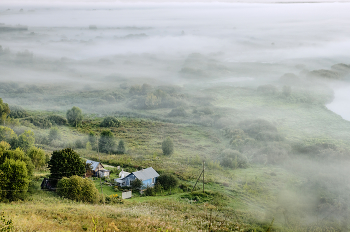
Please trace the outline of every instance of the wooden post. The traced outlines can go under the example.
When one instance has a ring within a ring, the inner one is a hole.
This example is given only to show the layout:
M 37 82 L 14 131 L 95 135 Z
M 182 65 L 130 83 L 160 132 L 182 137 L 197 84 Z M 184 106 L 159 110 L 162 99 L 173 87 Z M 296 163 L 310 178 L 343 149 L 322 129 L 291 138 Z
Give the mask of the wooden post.
M 203 172 L 202 170 L 203 174 L 203 194 L 204 192 L 204 168 L 205 170 L 204 166 L 205 162 L 203 160 Z
M 102 186 L 100 173 L 99 170 L 100 170 L 98 167 L 98 173 L 100 180 L 100 184 L 101 192 L 102 196 L 103 194 Z M 99 159 L 99 163 L 101 163 L 100 160 L 101 162 L 99 152 L 99 147 L 97 146 L 98 155 Z

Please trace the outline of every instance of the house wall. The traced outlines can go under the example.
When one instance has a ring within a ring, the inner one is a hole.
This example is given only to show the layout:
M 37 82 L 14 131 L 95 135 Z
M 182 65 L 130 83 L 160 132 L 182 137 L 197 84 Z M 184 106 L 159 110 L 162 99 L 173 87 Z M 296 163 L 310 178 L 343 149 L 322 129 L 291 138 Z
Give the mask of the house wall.
M 151 177 L 150 179 L 149 179 L 142 181 L 143 185 L 142 187 L 145 188 L 149 187 L 153 187 L 155 183 L 156 179 L 157 178 L 152 178 L 154 179 L 153 181 Z

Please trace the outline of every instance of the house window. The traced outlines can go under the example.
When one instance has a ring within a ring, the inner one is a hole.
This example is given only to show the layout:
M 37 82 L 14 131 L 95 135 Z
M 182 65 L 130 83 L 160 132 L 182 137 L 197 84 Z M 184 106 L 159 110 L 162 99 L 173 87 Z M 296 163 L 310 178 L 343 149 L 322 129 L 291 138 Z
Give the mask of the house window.
M 155 178 L 152 178 L 152 184 L 156 183 L 155 182 Z

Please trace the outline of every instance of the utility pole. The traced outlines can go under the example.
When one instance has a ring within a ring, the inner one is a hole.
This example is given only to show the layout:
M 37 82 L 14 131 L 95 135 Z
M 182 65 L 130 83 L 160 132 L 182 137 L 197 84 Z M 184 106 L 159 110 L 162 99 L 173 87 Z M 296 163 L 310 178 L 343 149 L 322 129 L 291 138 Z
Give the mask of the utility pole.
M 101 180 L 100 171 L 99 173 L 100 169 L 98 169 L 98 173 L 100 181 L 101 194 L 103 195 L 102 185 Z M 98 156 L 99 158 L 99 163 L 101 163 L 99 152 L 99 146 L 97 145 Z
M 205 167 L 204 169 L 205 161 L 203 161 L 203 172 L 202 170 L 203 174 L 203 194 L 204 192 L 204 173 Z

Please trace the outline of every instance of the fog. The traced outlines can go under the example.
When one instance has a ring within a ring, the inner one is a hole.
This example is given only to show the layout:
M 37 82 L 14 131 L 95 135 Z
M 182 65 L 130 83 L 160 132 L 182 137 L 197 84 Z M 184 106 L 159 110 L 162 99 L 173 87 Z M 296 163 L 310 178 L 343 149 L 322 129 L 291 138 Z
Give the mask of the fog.
M 350 213 L 338 204 L 349 205 L 347 193 L 350 183 L 342 177 L 350 175 L 347 169 L 349 149 L 345 142 L 349 137 L 345 130 L 349 125 L 342 120 L 334 125 L 323 119 L 335 120 L 341 117 L 350 121 L 349 101 L 350 59 L 350 3 L 297 3 L 293 4 L 253 3 L 120 3 L 79 3 L 31 4 L 23 3 L 0 3 L 0 97 L 11 106 L 20 106 L 28 110 L 44 110 L 62 113 L 74 106 L 79 106 L 84 112 L 101 116 L 110 115 L 124 115 L 149 118 L 178 123 L 194 123 L 206 127 L 212 127 L 225 134 L 227 141 L 222 149 L 230 148 L 239 150 L 253 164 L 278 165 L 299 178 L 299 182 L 293 185 L 297 190 L 285 186 L 278 195 L 275 210 L 261 210 L 267 219 L 276 218 L 277 223 L 287 224 L 284 210 L 288 208 L 290 222 L 299 220 L 306 224 L 318 222 L 319 218 L 340 221 Z M 249 129 L 260 122 L 268 129 L 257 135 Z M 319 200 L 318 195 L 327 196 L 325 202 Z M 258 142 L 250 144 L 251 139 Z M 259 119 L 268 121 L 253 121 Z

